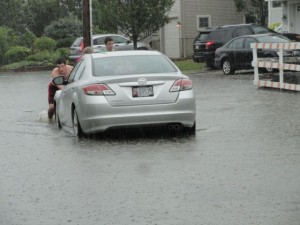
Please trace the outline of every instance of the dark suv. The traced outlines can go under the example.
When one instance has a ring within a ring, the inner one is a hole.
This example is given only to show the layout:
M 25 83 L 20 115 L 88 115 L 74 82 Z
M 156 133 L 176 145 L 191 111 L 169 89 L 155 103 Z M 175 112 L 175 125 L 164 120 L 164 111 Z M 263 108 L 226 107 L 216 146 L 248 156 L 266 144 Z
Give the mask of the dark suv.
M 193 50 L 194 52 L 192 57 L 195 62 L 206 62 L 206 65 L 210 68 L 215 68 L 214 62 L 215 54 L 215 50 L 223 45 L 232 39 L 239 36 L 252 34 L 275 33 L 276 32 L 263 26 L 255 24 L 240 24 L 236 25 L 228 25 L 215 28 L 208 28 L 204 30 L 199 32 L 198 36 L 195 39 L 193 45 Z

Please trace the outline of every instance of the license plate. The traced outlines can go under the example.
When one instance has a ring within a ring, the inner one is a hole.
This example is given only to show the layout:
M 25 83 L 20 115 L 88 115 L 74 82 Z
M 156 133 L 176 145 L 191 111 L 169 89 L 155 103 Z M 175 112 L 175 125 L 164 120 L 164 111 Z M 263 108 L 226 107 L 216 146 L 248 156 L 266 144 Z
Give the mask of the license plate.
M 132 96 L 135 97 L 146 97 L 153 96 L 154 94 L 153 90 L 153 86 L 140 86 L 138 87 L 132 87 Z

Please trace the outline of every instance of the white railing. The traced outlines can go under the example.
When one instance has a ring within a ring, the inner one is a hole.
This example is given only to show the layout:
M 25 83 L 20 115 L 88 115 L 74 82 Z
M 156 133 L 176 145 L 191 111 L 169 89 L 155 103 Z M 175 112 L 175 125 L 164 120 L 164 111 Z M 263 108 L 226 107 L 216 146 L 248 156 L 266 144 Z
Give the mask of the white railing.
M 291 43 L 251 43 L 251 47 L 253 50 L 253 58 L 252 65 L 254 68 L 254 85 L 261 87 L 267 87 L 283 89 L 296 91 L 300 91 L 300 84 L 284 83 L 284 71 L 300 71 L 300 57 L 294 57 L 285 59 L 284 52 L 286 50 L 295 50 L 300 49 L 300 42 L 293 42 Z M 269 68 L 278 69 L 280 73 L 275 75 L 279 76 L 279 83 L 266 78 L 266 76 L 260 79 L 259 68 Z M 258 49 L 279 50 L 279 58 L 258 58 L 257 53 Z

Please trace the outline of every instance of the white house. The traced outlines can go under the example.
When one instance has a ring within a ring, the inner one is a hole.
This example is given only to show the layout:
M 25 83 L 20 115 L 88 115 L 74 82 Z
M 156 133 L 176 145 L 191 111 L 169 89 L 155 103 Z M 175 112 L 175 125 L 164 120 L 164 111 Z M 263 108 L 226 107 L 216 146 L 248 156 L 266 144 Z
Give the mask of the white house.
M 193 42 L 200 30 L 209 27 L 214 27 L 224 25 L 245 23 L 245 18 L 243 14 L 236 11 L 236 8 L 233 0 L 175 0 L 174 4 L 169 14 L 170 22 L 160 29 L 158 33 L 153 35 L 151 40 L 154 48 L 162 52 L 171 58 L 191 57 L 193 52 Z
M 283 25 L 282 30 L 284 32 L 296 33 L 300 33 L 300 0 L 279 0 L 281 1 L 275 0 L 277 1 L 271 0 L 264 0 L 269 2 L 269 22 L 271 21 L 275 21 L 274 18 L 276 18 L 276 14 L 278 15 L 276 11 L 272 6 L 275 2 L 279 2 L 281 3 L 281 7 L 282 14 L 281 21 Z

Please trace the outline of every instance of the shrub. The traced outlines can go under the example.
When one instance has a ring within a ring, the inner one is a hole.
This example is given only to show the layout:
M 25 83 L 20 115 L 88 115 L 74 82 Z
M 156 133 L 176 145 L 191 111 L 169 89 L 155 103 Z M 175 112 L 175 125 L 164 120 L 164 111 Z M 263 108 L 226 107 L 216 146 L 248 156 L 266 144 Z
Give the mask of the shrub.
M 70 54 L 70 52 L 69 48 L 59 48 L 55 51 L 61 56 L 65 56 L 63 57 L 68 58 Z
M 56 41 L 51 38 L 43 36 L 44 37 L 37 38 L 34 43 L 34 46 L 35 50 L 40 51 L 54 51 L 56 47 Z
M 8 63 L 19 62 L 25 59 L 31 52 L 31 50 L 25 47 L 21 46 L 12 46 L 14 47 L 10 47 L 8 51 L 5 54 L 5 59 Z
M 69 47 L 72 43 L 77 37 L 82 36 L 82 21 L 79 20 L 76 16 L 72 15 L 65 17 L 57 20 L 53 22 L 44 29 L 44 35 L 53 39 L 57 41 L 57 47 Z
M 274 30 L 283 23 L 273 23 L 269 25 L 268 28 Z
M 56 51 L 57 52 L 41 51 L 29 56 L 26 59 L 26 60 L 31 61 L 44 62 L 44 63 L 48 62 L 51 63 L 55 63 L 56 59 L 60 57 L 60 53 Z
M 25 47 L 32 49 L 33 49 L 34 45 L 34 43 L 37 37 L 32 32 L 28 31 L 26 31 L 26 32 L 22 34 L 19 38 L 18 44 Z
M 9 47 L 13 46 L 14 44 L 15 35 L 13 31 L 11 29 L 4 27 L 0 27 L 0 64 L 3 64 L 5 61 L 5 53 L 8 51 Z
M 56 39 L 57 44 L 57 48 L 63 48 L 70 47 L 74 41 L 77 37 L 76 38 L 72 37 L 68 37 L 70 38 L 58 39 Z

